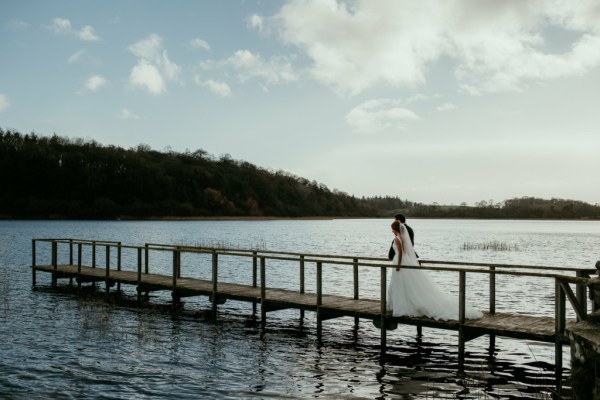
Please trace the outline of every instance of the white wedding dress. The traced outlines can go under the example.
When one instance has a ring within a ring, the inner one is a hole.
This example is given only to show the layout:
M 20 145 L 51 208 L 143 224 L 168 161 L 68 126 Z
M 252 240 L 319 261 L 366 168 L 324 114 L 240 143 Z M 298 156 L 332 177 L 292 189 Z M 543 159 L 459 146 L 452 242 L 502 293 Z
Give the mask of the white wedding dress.
M 390 284 L 388 290 L 387 306 L 394 316 L 408 316 L 413 317 L 424 316 L 439 320 L 458 320 L 459 308 L 458 296 L 453 296 L 442 291 L 435 281 L 434 281 L 425 270 L 400 268 L 399 272 L 393 269 Z M 404 249 L 400 266 L 420 266 L 406 229 L 401 223 L 400 228 Z M 482 313 L 470 305 L 465 304 L 465 318 L 470 319 L 480 318 Z M 397 258 L 400 252 L 394 239 L 393 245 L 396 253 L 391 265 L 397 265 Z

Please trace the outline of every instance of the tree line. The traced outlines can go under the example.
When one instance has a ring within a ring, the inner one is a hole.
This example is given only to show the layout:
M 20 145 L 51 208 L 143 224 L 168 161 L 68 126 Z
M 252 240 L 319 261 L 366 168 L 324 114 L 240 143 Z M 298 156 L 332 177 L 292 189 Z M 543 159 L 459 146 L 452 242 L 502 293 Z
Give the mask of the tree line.
M 514 198 L 498 203 L 483 200 L 472 206 L 453 206 L 418 203 L 392 196 L 356 197 L 286 172 L 263 169 L 248 162 L 235 160 L 228 155 L 215 157 L 203 150 L 176 152 L 169 150 L 161 152 L 142 144 L 130 149 L 102 145 L 92 140 L 74 139 L 57 136 L 40 136 L 35 133 L 25 134 L 0 128 L 0 218 L 60 218 L 91 219 L 230 216 L 235 217 L 390 217 L 400 212 L 412 217 L 437 218 L 600 218 L 600 206 L 573 200 L 552 199 L 548 200 L 531 197 Z
M 55 135 L 48 137 L 0 129 L 0 215 L 6 218 L 129 218 L 219 216 L 272 216 L 279 217 L 334 216 L 362 217 L 376 215 L 376 210 L 354 197 L 338 191 L 331 191 L 325 185 L 281 171 L 266 170 L 247 162 L 234 160 L 228 155 L 216 158 L 202 150 L 179 152 L 158 152 L 143 144 L 129 150 L 114 146 L 103 146 L 94 141 L 66 138 Z

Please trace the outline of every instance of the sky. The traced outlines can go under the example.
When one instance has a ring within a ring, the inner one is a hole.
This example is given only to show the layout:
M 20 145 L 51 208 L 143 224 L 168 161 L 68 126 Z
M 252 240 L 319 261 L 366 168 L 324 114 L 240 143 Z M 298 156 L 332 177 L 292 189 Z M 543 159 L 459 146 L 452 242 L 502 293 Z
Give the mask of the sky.
M 332 189 L 356 196 L 395 196 L 415 202 L 472 205 L 483 200 L 496 203 L 516 197 L 562 198 L 600 204 L 600 2 L 556 0 L 379 0 L 375 1 L 309 0 L 204 0 L 102 0 L 0 0 L 0 128 L 22 132 L 93 140 L 101 144 L 131 148 L 144 144 L 161 151 L 204 150 L 217 158 L 226 156 L 321 183 Z

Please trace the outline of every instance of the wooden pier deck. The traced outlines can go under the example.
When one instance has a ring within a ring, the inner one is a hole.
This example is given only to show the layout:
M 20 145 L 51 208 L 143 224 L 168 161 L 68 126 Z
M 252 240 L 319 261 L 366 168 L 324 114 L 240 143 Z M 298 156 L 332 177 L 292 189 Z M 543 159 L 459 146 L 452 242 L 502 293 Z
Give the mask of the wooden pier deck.
M 267 311 L 291 308 L 315 312 L 319 311 L 323 319 L 345 316 L 378 321 L 381 317 L 381 301 L 374 299 L 357 299 L 335 295 L 323 295 L 321 305 L 317 307 L 317 293 L 304 293 L 283 289 L 265 289 L 265 300 L 261 299 L 261 288 L 248 285 L 221 282 L 217 284 L 219 301 L 233 300 L 263 304 Z M 474 320 L 466 320 L 462 325 L 466 333 L 477 336 L 487 334 L 548 342 L 560 341 L 568 344 L 566 337 L 556 335 L 554 317 L 534 316 L 505 313 L 484 313 L 484 317 Z M 139 286 L 139 291 L 154 290 L 176 291 L 180 296 L 213 296 L 213 286 L 211 281 L 191 278 L 178 278 L 174 289 L 172 277 L 158 274 L 143 274 L 139 283 L 136 271 L 110 271 L 109 282 Z M 52 273 L 58 278 L 71 278 L 80 279 L 84 282 L 97 281 L 103 282 L 107 281 L 104 269 L 82 266 L 79 272 L 77 265 L 57 265 L 56 271 L 53 265 L 37 265 L 32 268 L 37 271 Z M 388 311 L 384 317 L 390 322 L 442 329 L 458 330 L 461 326 L 458 320 L 436 320 L 425 317 L 394 317 Z M 574 324 L 575 320 L 567 319 L 567 326 Z
M 158 244 L 146 244 L 142 246 L 123 245 L 119 242 L 76 239 L 32 239 L 32 284 L 36 287 L 36 272 L 52 273 L 52 285 L 62 278 L 76 279 L 79 286 L 86 282 L 104 282 L 107 295 L 111 286 L 132 285 L 136 287 L 138 301 L 142 300 L 142 293 L 153 291 L 170 291 L 174 303 L 179 303 L 182 297 L 195 296 L 208 296 L 212 306 L 213 315 L 216 319 L 218 306 L 228 300 L 253 303 L 253 311 L 260 303 L 261 323 L 265 325 L 267 312 L 288 308 L 315 312 L 317 317 L 317 330 L 321 330 L 321 321 L 343 316 L 371 320 L 381 333 L 381 349 L 385 352 L 387 332 L 402 324 L 459 331 L 459 358 L 464 357 L 465 342 L 482 335 L 489 335 L 491 341 L 500 336 L 555 343 L 555 367 L 558 373 L 562 368 L 562 345 L 568 342 L 567 329 L 576 322 L 587 318 L 587 286 L 596 270 L 568 267 L 528 266 L 422 260 L 421 269 L 458 272 L 459 310 L 456 320 L 436 320 L 425 317 L 394 317 L 387 309 L 387 272 L 391 267 L 386 259 L 378 258 L 293 253 L 262 250 L 211 248 Z M 540 316 L 496 312 L 496 275 L 524 276 L 539 279 L 553 279 L 555 283 L 555 316 Z M 489 275 L 489 308 L 480 319 L 466 320 L 465 315 L 466 273 Z M 353 272 L 354 293 L 352 297 L 324 293 L 322 285 L 323 264 L 351 267 Z M 243 257 L 252 260 L 252 282 L 245 284 L 219 281 L 219 257 Z M 266 260 L 290 263 L 299 273 L 299 290 L 266 286 Z M 182 253 L 200 254 L 211 259 L 212 279 L 201 279 L 183 276 L 181 258 Z M 379 299 L 360 297 L 358 267 L 379 269 L 381 275 Z M 172 254 L 172 275 L 151 273 L 149 265 L 150 252 L 167 252 Z M 316 292 L 305 291 L 305 267 L 308 263 L 315 266 Z M 51 250 L 50 263 L 37 264 L 37 245 L 49 245 Z M 127 260 L 138 259 L 134 265 L 122 266 L 122 254 L 123 250 L 135 252 Z M 575 312 L 578 320 L 566 318 L 566 299 Z M 104 265 L 98 265 L 97 249 L 104 250 Z M 64 258 L 68 253 L 68 262 L 59 263 L 59 253 Z M 594 301 L 591 310 L 596 311 Z M 88 249 L 85 256 L 82 248 Z M 575 272 L 575 276 L 564 275 Z M 575 285 L 575 292 L 570 288 Z

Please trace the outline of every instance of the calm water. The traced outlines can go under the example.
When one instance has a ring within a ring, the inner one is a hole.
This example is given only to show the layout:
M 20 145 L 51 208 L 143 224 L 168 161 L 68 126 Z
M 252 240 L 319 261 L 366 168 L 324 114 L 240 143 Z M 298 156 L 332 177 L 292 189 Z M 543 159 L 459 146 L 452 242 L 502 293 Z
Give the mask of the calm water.
M 184 298 L 184 313 L 169 313 L 170 294 L 157 292 L 149 299 L 153 307 L 135 308 L 127 302 L 107 303 L 88 295 L 80 298 L 63 290 L 49 290 L 50 275 L 38 273 L 38 290 L 31 290 L 31 239 L 35 237 L 67 237 L 115 240 L 130 244 L 157 243 L 195 244 L 366 256 L 386 256 L 392 238 L 387 220 L 292 221 L 184 221 L 172 222 L 104 221 L 0 221 L 0 399 L 33 399 L 226 398 L 236 399 L 287 398 L 363 399 L 384 398 L 430 399 L 437 398 L 549 398 L 548 389 L 553 387 L 554 345 L 497 338 L 493 348 L 485 335 L 466 344 L 465 373 L 458 371 L 457 333 L 424 328 L 419 338 L 414 327 L 402 327 L 389 333 L 387 357 L 380 357 L 379 331 L 366 319 L 356 326 L 352 317 L 324 321 L 322 338 L 317 338 L 315 315 L 308 311 L 302 321 L 296 309 L 269 313 L 265 331 L 252 316 L 252 305 L 231 301 L 219 307 L 219 321 L 213 322 L 203 317 L 211 305 L 206 298 Z M 416 251 L 426 259 L 592 267 L 600 257 L 600 222 L 414 220 L 408 221 L 416 233 Z M 531 282 L 531 278 L 497 278 L 497 310 L 552 316 L 554 299 L 553 282 Z M 324 292 L 352 295 L 352 271 L 339 266 L 325 266 Z M 267 265 L 269 286 L 298 288 L 298 279 L 295 267 L 271 261 Z M 220 279 L 248 283 L 251 276 L 248 260 L 220 260 Z M 468 301 L 485 310 L 487 303 L 487 278 L 468 274 Z M 202 256 L 182 256 L 184 276 L 210 277 L 210 261 Z M 369 269 L 360 270 L 361 296 L 378 298 L 379 273 Z M 511 251 L 463 250 L 463 244 L 483 244 L 495 241 L 507 244 Z M 445 273 L 432 274 L 447 291 L 456 291 L 457 275 Z M 151 257 L 151 271 L 157 272 L 171 264 L 168 253 Z M 38 263 L 48 262 L 49 247 L 39 246 Z M 314 271 L 307 266 L 307 291 L 314 291 Z M 569 350 L 564 348 L 565 374 L 568 378 Z M 125 263 L 133 266 L 134 254 L 124 254 Z M 134 291 L 127 287 L 126 296 L 134 296 Z

